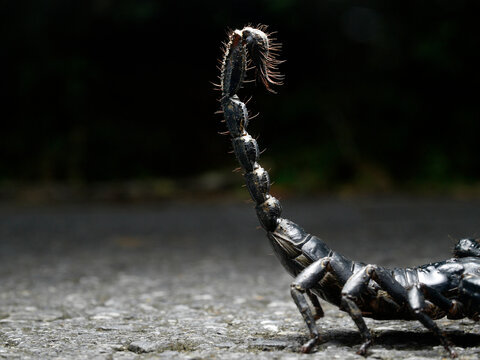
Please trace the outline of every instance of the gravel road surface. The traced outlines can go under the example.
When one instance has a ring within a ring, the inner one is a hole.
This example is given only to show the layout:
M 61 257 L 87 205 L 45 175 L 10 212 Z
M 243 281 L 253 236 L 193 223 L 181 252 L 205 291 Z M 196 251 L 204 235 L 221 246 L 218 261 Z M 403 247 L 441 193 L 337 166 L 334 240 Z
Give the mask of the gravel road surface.
M 273 255 L 263 231 L 259 227 L 251 204 L 229 201 L 213 202 L 183 202 L 140 205 L 77 205 L 38 206 L 0 205 L 0 357 L 13 359 L 363 359 L 355 353 L 360 343 L 360 337 L 351 319 L 336 308 L 324 303 L 325 317 L 318 322 L 324 340 L 310 355 L 298 354 L 298 348 L 308 337 L 307 330 L 289 295 L 290 278 Z M 308 231 L 325 239 L 331 247 L 354 259 L 386 266 L 413 266 L 450 257 L 451 249 L 456 239 L 480 235 L 480 202 L 430 198 L 389 197 L 385 198 L 360 198 L 344 200 L 335 198 L 293 199 L 284 201 L 284 216 L 298 222 Z M 447 355 L 436 339 L 417 322 L 366 320 L 377 338 L 368 356 L 373 359 L 441 359 Z M 480 355 L 480 338 L 478 325 L 469 320 L 451 321 L 446 319 L 437 321 L 454 342 L 461 359 L 478 359 Z

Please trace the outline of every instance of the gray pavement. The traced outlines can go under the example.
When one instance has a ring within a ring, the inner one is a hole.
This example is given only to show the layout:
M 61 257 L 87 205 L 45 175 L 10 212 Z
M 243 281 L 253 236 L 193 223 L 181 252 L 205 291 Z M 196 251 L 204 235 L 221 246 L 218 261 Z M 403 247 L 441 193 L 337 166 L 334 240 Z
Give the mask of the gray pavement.
M 298 347 L 308 338 L 307 330 L 289 295 L 290 279 L 273 255 L 262 230 L 257 228 L 256 217 L 250 203 L 224 202 L 182 202 L 151 205 L 104 205 L 38 206 L 0 205 L 0 357 L 11 359 L 341 359 L 362 359 L 355 354 L 361 340 L 350 318 L 334 307 L 323 303 L 326 316 L 318 322 L 324 339 L 312 355 L 297 354 Z M 480 201 L 397 198 L 283 200 L 284 216 L 301 224 L 306 230 L 327 240 L 330 246 L 355 259 L 387 266 L 412 266 L 449 257 L 455 239 L 480 234 Z M 447 356 L 436 340 L 417 322 L 367 320 L 377 339 L 368 356 L 373 359 L 439 359 Z M 480 337 L 477 325 L 468 320 L 454 321 L 440 319 L 439 324 L 453 340 L 461 359 L 477 359 L 480 354 Z

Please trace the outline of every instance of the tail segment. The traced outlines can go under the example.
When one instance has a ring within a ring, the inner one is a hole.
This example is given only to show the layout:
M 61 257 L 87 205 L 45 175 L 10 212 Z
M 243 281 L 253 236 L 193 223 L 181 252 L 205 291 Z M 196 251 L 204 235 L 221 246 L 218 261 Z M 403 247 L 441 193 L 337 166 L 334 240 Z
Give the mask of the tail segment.
M 252 198 L 255 202 L 257 215 L 262 226 L 267 232 L 273 232 L 277 227 L 282 210 L 279 201 L 269 194 L 270 188 L 270 179 L 267 171 L 258 164 L 259 156 L 259 150 L 257 142 L 246 131 L 249 118 L 246 106 L 236 94 L 243 84 L 249 61 L 253 62 L 258 79 L 271 91 L 270 85 L 281 85 L 282 77 L 275 67 L 281 62 L 276 59 L 276 52 L 279 48 L 269 37 L 265 32 L 265 25 L 258 28 L 246 27 L 241 30 L 235 30 L 230 34 L 229 41 L 226 46 L 222 66 L 220 87 L 222 91 L 221 103 L 227 127 L 231 136 L 234 152 L 245 174 L 246 185 Z

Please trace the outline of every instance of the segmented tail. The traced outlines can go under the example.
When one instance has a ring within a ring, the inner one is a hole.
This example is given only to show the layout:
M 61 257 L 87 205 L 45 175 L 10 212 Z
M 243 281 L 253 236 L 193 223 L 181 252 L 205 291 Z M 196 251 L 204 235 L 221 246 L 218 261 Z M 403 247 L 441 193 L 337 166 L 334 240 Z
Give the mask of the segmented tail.
M 259 148 L 257 142 L 245 131 L 248 125 L 249 115 L 245 104 L 239 98 L 237 93 L 244 83 L 248 65 L 251 63 L 255 69 L 257 78 L 268 90 L 273 92 L 271 86 L 282 84 L 283 77 L 279 74 L 277 67 L 280 62 L 277 58 L 280 45 L 275 43 L 269 34 L 265 33 L 267 26 L 252 27 L 248 26 L 240 30 L 235 30 L 230 33 L 228 42 L 225 46 L 220 79 L 220 86 L 222 93 L 221 104 L 227 127 L 231 136 L 234 152 L 243 170 L 247 188 L 256 205 L 257 215 L 263 228 L 270 232 L 274 231 L 278 224 L 281 213 L 281 206 L 278 200 L 269 194 L 270 188 L 270 179 L 267 171 L 258 164 L 259 156 Z

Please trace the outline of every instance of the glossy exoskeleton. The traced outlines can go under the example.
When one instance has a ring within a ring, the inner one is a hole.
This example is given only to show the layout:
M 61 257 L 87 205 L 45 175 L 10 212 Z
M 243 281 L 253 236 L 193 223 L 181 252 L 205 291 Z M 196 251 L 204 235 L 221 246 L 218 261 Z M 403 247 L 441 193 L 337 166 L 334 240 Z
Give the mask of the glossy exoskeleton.
M 276 255 L 287 271 L 295 278 L 291 285 L 291 295 L 307 326 L 311 337 L 300 349 L 307 354 L 321 340 L 315 321 L 324 315 L 318 298 L 335 305 L 350 315 L 360 331 L 363 341 L 357 353 L 365 355 L 372 342 L 372 336 L 364 321 L 364 317 L 383 320 L 388 319 L 417 320 L 435 334 L 452 357 L 456 356 L 451 343 L 433 320 L 445 317 L 451 319 L 469 318 L 478 321 L 480 311 L 480 245 L 475 239 L 463 239 L 458 242 L 454 250 L 454 258 L 443 261 L 410 268 L 389 268 L 353 261 L 333 250 L 321 239 L 307 233 L 296 223 L 281 217 L 281 207 L 279 201 L 269 194 L 270 180 L 267 171 L 259 165 L 259 150 L 257 142 L 246 131 L 249 115 L 245 104 L 239 99 L 237 92 L 243 85 L 248 65 L 252 64 L 255 69 L 257 79 L 270 90 L 271 85 L 281 84 L 282 78 L 277 71 L 279 45 L 273 43 L 264 26 L 232 31 L 225 46 L 219 85 L 222 95 L 220 101 L 228 131 L 231 136 L 234 152 L 243 170 L 247 188 L 253 200 L 260 223 L 265 230 Z

